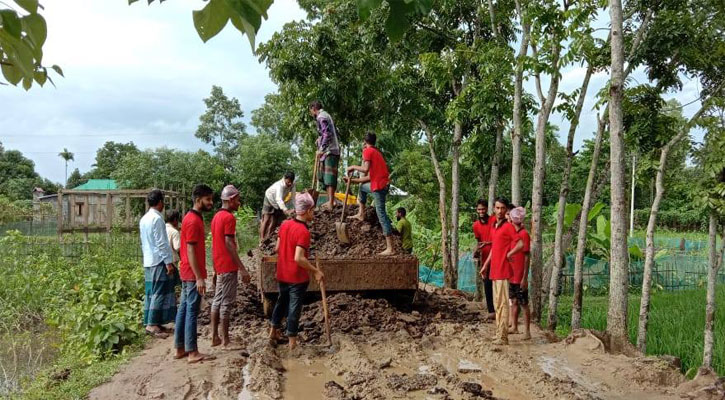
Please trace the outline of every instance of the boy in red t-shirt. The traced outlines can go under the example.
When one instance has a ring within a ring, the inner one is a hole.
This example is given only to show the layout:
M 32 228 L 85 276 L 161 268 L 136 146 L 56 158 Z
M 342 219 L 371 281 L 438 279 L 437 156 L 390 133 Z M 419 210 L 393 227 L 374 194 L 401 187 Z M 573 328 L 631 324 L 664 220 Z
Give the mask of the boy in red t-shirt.
M 386 249 L 378 255 L 386 256 L 394 254 L 392 242 L 392 223 L 386 211 L 386 197 L 389 192 L 390 182 L 389 173 L 387 165 L 382 154 L 375 146 L 377 138 L 374 133 L 370 132 L 364 137 L 363 160 L 363 166 L 348 166 L 344 180 L 361 184 L 358 199 L 359 209 L 357 214 L 348 218 L 353 218 L 363 221 L 365 216 L 365 210 L 367 197 L 370 193 L 374 200 L 376 213 L 384 234 L 386 242 Z M 359 178 L 351 178 L 349 175 L 354 171 L 362 172 L 363 176 Z
M 523 244 L 523 250 L 513 255 L 512 263 L 513 275 L 510 281 L 509 288 L 509 296 L 513 310 L 511 314 L 510 324 L 513 329 L 508 333 L 518 334 L 518 322 L 519 306 L 523 309 L 524 313 L 525 325 L 524 339 L 527 340 L 531 338 L 530 331 L 530 315 L 528 289 L 528 277 L 530 258 L 529 254 L 530 250 L 530 237 L 523 224 L 526 214 L 526 210 L 522 207 L 516 207 L 510 211 L 510 218 L 513 225 L 519 238 Z
M 295 204 L 296 218 L 282 223 L 279 230 L 278 239 L 276 243 L 276 251 L 278 255 L 276 276 L 279 287 L 279 296 L 271 317 L 270 342 L 274 344 L 281 339 L 281 323 L 283 318 L 287 316 L 287 324 L 286 333 L 289 339 L 289 347 L 291 351 L 297 344 L 297 338 L 303 298 L 309 284 L 309 272 L 311 272 L 318 283 L 324 279 L 324 274 L 309 262 L 310 233 L 306 224 L 314 219 L 314 200 L 307 192 L 296 195 Z
M 202 212 L 211 210 L 213 203 L 213 191 L 209 186 L 201 184 L 194 187 L 192 194 L 193 207 L 185 216 L 182 222 L 179 272 L 182 282 L 181 298 L 177 313 L 174 332 L 176 355 L 176 359 L 188 357 L 188 363 L 194 363 L 204 360 L 214 359 L 214 357 L 200 353 L 197 346 L 197 319 L 202 297 L 206 292 L 206 282 L 207 274 L 205 262 L 206 253 L 205 244 L 205 232 Z
M 481 274 L 489 273 L 489 277 L 493 282 L 493 286 L 496 315 L 497 334 L 493 344 L 502 345 L 508 345 L 509 297 L 509 280 L 514 275 L 511 264 L 513 255 L 522 250 L 523 244 L 512 225 L 505 218 L 509 202 L 505 199 L 497 197 L 494 208 L 497 222 L 492 227 L 492 247 L 490 253 L 481 270 Z
M 212 341 L 212 347 L 222 344 L 226 347 L 230 344 L 229 333 L 229 322 L 231 310 L 236 300 L 238 281 L 238 271 L 241 270 L 243 283 L 250 283 L 251 277 L 242 263 L 237 252 L 236 231 L 236 219 L 233 212 L 237 211 L 240 205 L 239 191 L 232 185 L 226 185 L 221 192 L 222 207 L 214 216 L 211 223 L 213 265 L 216 276 L 216 282 L 214 286 L 214 297 L 211 309 Z M 221 321 L 221 339 L 217 330 Z
M 479 267 L 482 267 L 490 252 L 492 240 L 491 237 L 491 226 L 490 221 L 496 218 L 488 216 L 488 206 L 487 201 L 483 199 L 479 199 L 477 203 L 476 210 L 478 218 L 473 224 L 472 230 L 477 241 L 477 250 L 475 254 Z M 481 275 L 482 284 L 484 291 L 488 313 L 487 320 L 495 320 L 495 311 L 493 299 L 493 285 L 488 275 Z M 477 285 L 480 284 L 477 278 Z

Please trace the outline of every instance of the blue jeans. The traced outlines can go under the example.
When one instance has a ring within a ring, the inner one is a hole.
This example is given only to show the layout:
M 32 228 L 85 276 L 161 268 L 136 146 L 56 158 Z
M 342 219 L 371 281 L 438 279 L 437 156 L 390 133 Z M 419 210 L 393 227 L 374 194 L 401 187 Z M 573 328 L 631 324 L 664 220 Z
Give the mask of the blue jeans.
M 372 191 L 369 181 L 360 186 L 359 200 L 360 204 L 366 204 L 368 194 L 372 195 L 374 202 L 376 213 L 382 228 L 384 236 L 389 236 L 392 232 L 392 223 L 386 212 L 386 197 L 389 192 L 389 185 L 382 189 L 376 191 Z
M 181 299 L 176 315 L 174 335 L 176 349 L 183 349 L 187 352 L 197 351 L 197 318 L 200 310 L 201 298 L 197 290 L 195 281 L 183 281 L 182 286 Z
M 272 326 L 276 329 L 281 329 L 281 322 L 286 313 L 287 323 L 286 335 L 289 337 L 296 337 L 299 330 L 299 322 L 302 309 L 302 305 L 303 298 L 309 284 L 309 282 L 294 284 L 278 282 L 279 288 L 279 296 L 274 308 L 271 319 Z

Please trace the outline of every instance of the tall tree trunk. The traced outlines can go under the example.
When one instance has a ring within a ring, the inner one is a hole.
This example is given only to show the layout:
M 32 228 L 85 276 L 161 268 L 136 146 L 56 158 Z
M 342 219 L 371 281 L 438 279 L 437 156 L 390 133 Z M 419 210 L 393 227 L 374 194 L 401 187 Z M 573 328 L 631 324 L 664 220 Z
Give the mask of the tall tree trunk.
M 522 105 L 523 83 L 524 60 L 528 51 L 530 36 L 530 30 L 531 26 L 526 19 L 522 9 L 518 1 L 516 1 L 516 8 L 520 17 L 522 28 L 522 38 L 516 60 L 516 64 L 513 109 L 513 128 L 511 134 L 512 148 L 511 201 L 518 206 L 521 202 L 521 155 L 522 123 Z M 492 209 L 491 199 L 489 197 L 489 209 Z
M 452 161 L 451 165 L 452 183 L 451 190 L 452 194 L 451 205 L 451 249 L 450 253 L 451 267 L 450 273 L 444 276 L 445 286 L 453 289 L 457 288 L 458 273 L 457 268 L 458 265 L 459 251 L 458 247 L 459 243 L 458 226 L 459 228 L 460 174 L 459 168 L 460 166 L 460 148 L 462 141 L 462 125 L 459 121 L 454 124 L 454 131 L 452 147 Z
M 567 139 L 567 157 L 559 194 L 554 249 L 554 259 L 550 282 L 547 328 L 552 331 L 556 329 L 559 290 L 561 273 L 564 262 L 564 255 L 567 247 L 563 245 L 564 227 L 564 221 L 566 206 L 566 202 L 570 187 L 569 180 L 574 153 L 573 149 L 574 139 L 575 135 L 589 83 L 594 67 L 590 64 L 587 68 L 576 104 Z
M 585 190 L 578 231 L 574 270 L 574 296 L 572 308 L 572 317 L 571 326 L 573 330 L 581 328 L 581 320 L 583 289 L 583 277 L 582 268 L 586 244 L 589 211 L 593 205 L 593 201 L 596 197 L 592 195 L 593 188 L 596 177 L 606 123 L 606 115 L 601 118 L 598 117 L 598 125 L 589 173 Z
M 543 231 L 541 221 L 543 197 L 543 188 L 545 176 L 546 160 L 546 128 L 552 108 L 558 92 L 559 77 L 558 73 L 553 73 L 546 98 L 541 98 L 542 102 L 537 121 L 535 141 L 535 160 L 532 191 L 532 216 L 531 267 L 532 275 L 530 295 L 531 294 L 532 317 L 533 321 L 540 321 L 542 305 L 543 242 L 542 237 Z M 560 51 L 559 43 L 553 42 L 554 50 L 552 56 L 553 71 L 558 71 L 558 63 Z M 537 87 L 541 86 L 537 75 Z
M 718 217 L 715 210 L 711 210 L 709 220 L 709 262 L 706 301 L 706 310 L 704 334 L 703 367 L 708 369 L 712 368 L 714 340 L 714 331 L 716 304 L 716 287 L 718 271 L 722 264 L 725 251 L 725 244 L 724 244 L 718 257 L 717 247 L 717 233 Z M 721 235 L 725 241 L 725 230 Z
M 495 152 L 492 158 L 491 174 L 490 174 L 488 190 L 488 209 L 493 211 L 493 203 L 496 196 L 495 195 L 499 172 L 500 156 L 503 144 L 503 134 L 504 126 L 502 121 L 498 126 L 496 132 Z
M 646 239 L 645 258 L 643 274 L 641 302 L 640 303 L 637 345 L 638 350 L 645 354 L 646 351 L 646 340 L 650 303 L 650 294 L 655 251 L 654 246 L 654 234 L 657 216 L 664 191 L 664 178 L 667 159 L 669 153 L 673 147 L 685 137 L 694 123 L 704 111 L 704 107 L 701 107 L 682 128 L 680 132 L 675 136 L 662 148 L 655 179 L 655 192 L 650 211 L 649 218 L 646 230 Z
M 444 276 L 451 274 L 450 254 L 448 246 L 448 222 L 446 210 L 447 210 L 446 203 L 447 197 L 446 182 L 436 155 L 434 147 L 433 134 L 425 122 L 419 119 L 419 123 L 426 134 L 428 142 L 431 157 L 439 187 L 439 216 L 441 227 L 441 253 L 443 265 Z
M 626 195 L 625 190 L 626 186 L 625 173 L 622 100 L 623 96 L 623 69 L 624 65 L 622 4 L 620 0 L 610 0 L 611 38 L 611 61 L 610 98 L 609 106 L 610 116 L 610 137 L 611 209 L 610 222 L 611 226 L 610 277 L 610 291 L 607 321 L 607 331 L 611 340 L 611 346 L 614 351 L 623 351 L 629 346 L 627 329 L 628 275 L 627 220 Z

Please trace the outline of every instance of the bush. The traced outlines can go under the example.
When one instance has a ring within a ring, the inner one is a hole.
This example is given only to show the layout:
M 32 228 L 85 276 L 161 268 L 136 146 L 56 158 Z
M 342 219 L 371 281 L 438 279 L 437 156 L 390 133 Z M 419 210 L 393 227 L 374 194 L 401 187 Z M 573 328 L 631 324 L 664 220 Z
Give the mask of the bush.
M 704 210 L 677 209 L 673 210 L 659 210 L 657 217 L 657 228 L 665 228 L 673 230 L 683 231 L 706 230 L 707 224 L 707 215 Z M 649 209 L 638 209 L 634 213 L 635 226 L 644 230 L 648 223 L 650 211 Z

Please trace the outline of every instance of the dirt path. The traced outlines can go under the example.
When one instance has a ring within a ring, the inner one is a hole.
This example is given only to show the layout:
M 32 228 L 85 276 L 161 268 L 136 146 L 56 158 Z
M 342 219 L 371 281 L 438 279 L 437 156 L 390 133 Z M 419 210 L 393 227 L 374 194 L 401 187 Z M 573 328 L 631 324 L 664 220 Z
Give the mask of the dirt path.
M 144 352 L 129 363 L 109 382 L 93 390 L 90 399 L 482 399 L 633 399 L 723 398 L 713 377 L 708 383 L 712 386 L 709 393 L 702 386 L 689 381 L 678 390 L 684 379 L 672 362 L 658 358 L 631 358 L 607 354 L 596 337 L 585 332 L 558 343 L 550 343 L 541 332 L 535 331 L 532 341 L 522 341 L 520 336 L 511 336 L 511 346 L 497 347 L 489 344 L 495 326 L 481 321 L 482 306 L 459 297 L 438 292 L 424 294 L 412 308 L 404 306 L 393 307 L 385 299 L 371 299 L 342 294 L 330 297 L 333 326 L 333 348 L 321 343 L 321 317 L 319 302 L 306 305 L 303 316 L 302 348 L 290 355 L 285 346 L 274 348 L 267 345 L 265 323 L 252 287 L 242 291 L 232 334 L 234 342 L 241 350 L 210 349 L 208 326 L 200 326 L 200 348 L 217 356 L 216 360 L 194 365 L 173 358 L 172 339 L 152 341 Z

